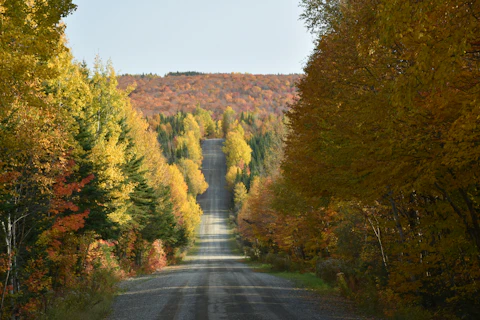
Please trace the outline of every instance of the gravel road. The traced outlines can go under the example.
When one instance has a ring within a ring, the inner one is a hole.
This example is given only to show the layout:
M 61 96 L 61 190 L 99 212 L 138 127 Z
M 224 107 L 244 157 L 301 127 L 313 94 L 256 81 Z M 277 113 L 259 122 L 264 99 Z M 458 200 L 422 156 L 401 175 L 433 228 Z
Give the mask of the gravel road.
M 203 171 L 209 185 L 208 191 L 197 198 L 204 211 L 200 228 L 200 246 L 195 254 L 186 258 L 186 263 L 178 266 L 168 267 L 153 275 L 135 278 L 125 281 L 121 285 L 125 291 L 115 299 L 111 320 L 141 319 L 143 320 L 158 319 L 297 319 L 364 319 L 355 314 L 347 303 L 336 297 L 319 296 L 307 290 L 297 288 L 289 281 L 268 274 L 255 272 L 241 262 L 242 256 L 235 255 L 230 251 L 227 223 L 230 194 L 225 187 L 225 157 L 221 150 L 223 139 L 211 139 L 203 142 Z

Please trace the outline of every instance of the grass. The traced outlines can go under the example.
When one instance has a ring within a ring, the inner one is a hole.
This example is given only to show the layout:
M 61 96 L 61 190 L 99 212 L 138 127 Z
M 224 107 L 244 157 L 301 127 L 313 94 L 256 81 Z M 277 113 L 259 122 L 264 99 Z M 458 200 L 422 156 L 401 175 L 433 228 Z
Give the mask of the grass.
M 65 319 L 74 320 L 82 320 L 87 319 L 96 320 L 105 319 L 111 312 L 114 298 L 118 291 L 116 285 L 118 282 L 118 278 L 108 271 L 96 271 L 90 284 L 85 284 L 76 289 L 72 289 L 59 296 L 55 297 L 44 314 L 38 318 L 44 320 L 61 320 Z
M 190 259 L 188 258 L 195 255 L 199 252 L 201 245 L 202 241 L 197 232 L 195 239 L 195 241 L 188 247 L 183 251 L 176 257 L 176 262 L 172 265 L 179 265 L 187 263 Z
M 327 284 L 320 278 L 316 277 L 314 273 L 310 273 L 286 272 L 272 272 L 271 274 L 290 280 L 297 284 L 298 286 L 306 288 L 311 289 L 319 293 L 337 293 L 337 290 L 331 287 Z
M 233 254 L 239 255 L 243 255 L 244 253 L 237 243 L 237 233 L 235 232 L 236 228 L 235 220 L 232 211 L 229 211 L 229 216 L 227 220 L 227 224 L 229 231 L 229 237 L 228 242 L 230 249 Z
M 267 273 L 272 275 L 286 279 L 292 281 L 296 286 L 307 289 L 312 290 L 318 293 L 325 294 L 338 294 L 338 289 L 334 288 L 327 284 L 321 279 L 317 277 L 314 273 L 306 272 L 305 273 L 284 271 L 275 271 L 271 264 L 248 260 L 246 262 L 254 271 Z
M 57 320 L 62 320 L 66 319 L 73 320 L 82 320 L 87 319 L 96 320 L 105 319 L 111 312 L 114 298 L 114 294 L 97 294 L 91 295 L 87 293 L 82 293 L 78 294 L 71 294 L 63 299 L 62 301 L 58 301 L 53 307 L 48 310 L 45 316 L 40 319 Z

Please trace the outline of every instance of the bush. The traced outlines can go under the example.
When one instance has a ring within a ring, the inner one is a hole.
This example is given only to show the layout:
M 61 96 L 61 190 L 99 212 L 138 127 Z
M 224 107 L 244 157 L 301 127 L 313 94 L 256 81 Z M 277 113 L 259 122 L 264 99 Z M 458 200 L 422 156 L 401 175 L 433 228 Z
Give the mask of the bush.
M 115 285 L 119 280 L 112 270 L 98 269 L 93 274 L 89 282 L 79 286 L 79 288 L 53 297 L 50 306 L 43 315 L 35 317 L 36 318 L 53 320 L 58 319 L 80 320 L 87 319 L 103 319 L 109 314 L 116 289 Z
M 342 273 L 347 273 L 347 268 L 345 264 L 342 260 L 330 258 L 331 259 L 321 259 L 317 260 L 315 272 L 317 276 L 323 280 L 328 284 L 333 285 L 337 282 L 337 274 Z

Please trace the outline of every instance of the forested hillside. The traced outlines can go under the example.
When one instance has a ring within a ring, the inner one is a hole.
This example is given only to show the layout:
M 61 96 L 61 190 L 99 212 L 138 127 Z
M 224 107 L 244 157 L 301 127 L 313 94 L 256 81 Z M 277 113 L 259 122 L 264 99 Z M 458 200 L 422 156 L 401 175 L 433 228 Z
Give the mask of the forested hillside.
M 213 112 L 214 116 L 221 115 L 226 106 L 231 106 L 235 112 L 248 111 L 253 111 L 257 108 L 269 113 L 281 114 L 294 100 L 296 96 L 296 82 L 300 79 L 300 75 L 259 75 L 234 73 L 230 74 L 197 74 L 193 72 L 187 73 L 171 73 L 164 77 L 153 75 L 124 75 L 118 77 L 119 87 L 124 89 L 131 85 L 136 84 L 136 88 L 130 94 L 133 106 L 142 111 L 145 116 L 162 113 L 166 115 L 175 115 L 178 111 L 191 112 L 198 106 Z
M 479 182 L 480 138 L 480 22 L 480 3 L 468 1 L 330 1 L 304 0 L 304 20 L 317 38 L 315 50 L 305 68 L 306 75 L 299 83 L 299 98 L 286 115 L 287 132 L 282 143 L 273 150 L 283 161 L 264 161 L 278 170 L 266 172 L 252 182 L 246 195 L 244 186 L 235 187 L 235 207 L 239 232 L 250 256 L 270 263 L 279 269 L 313 271 L 327 282 L 337 286 L 343 294 L 396 319 L 478 319 L 480 315 L 480 203 Z M 233 128 L 226 138 L 239 136 L 244 129 Z

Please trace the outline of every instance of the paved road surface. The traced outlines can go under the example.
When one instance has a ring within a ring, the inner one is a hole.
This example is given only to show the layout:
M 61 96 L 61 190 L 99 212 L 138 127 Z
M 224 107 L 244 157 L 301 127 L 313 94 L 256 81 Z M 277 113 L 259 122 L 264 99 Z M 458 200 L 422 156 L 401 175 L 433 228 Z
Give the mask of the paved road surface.
M 194 256 L 187 257 L 187 263 L 179 266 L 169 267 L 163 271 L 150 276 L 134 278 L 123 283 L 127 291 L 117 297 L 111 319 L 117 320 L 138 319 L 146 320 L 163 319 L 289 319 L 361 319 L 335 307 L 338 302 L 334 297 L 318 297 L 306 290 L 296 288 L 288 281 L 263 273 L 255 272 L 239 261 L 244 257 L 232 254 L 228 243 L 229 233 L 227 222 L 230 195 L 225 188 L 225 157 L 221 150 L 223 140 L 211 139 L 203 142 L 203 171 L 210 188 L 198 200 L 204 211 L 200 232 L 200 248 Z

